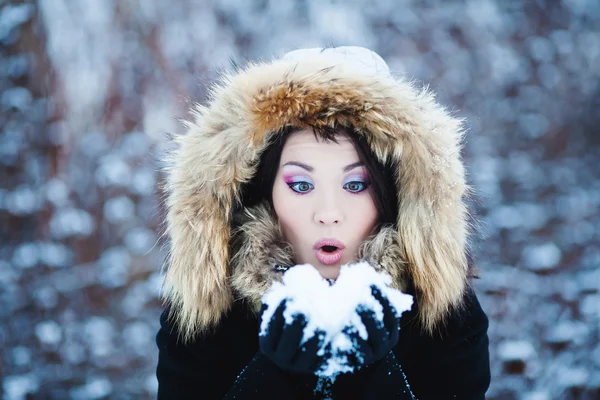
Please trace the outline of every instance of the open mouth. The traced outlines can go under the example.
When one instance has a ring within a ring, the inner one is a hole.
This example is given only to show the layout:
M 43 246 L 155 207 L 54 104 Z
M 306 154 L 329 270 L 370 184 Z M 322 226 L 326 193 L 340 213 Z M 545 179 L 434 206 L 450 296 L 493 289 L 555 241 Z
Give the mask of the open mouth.
M 325 245 L 327 246 L 323 246 L 322 249 L 324 251 L 327 253 L 332 253 L 339 249 L 337 248 L 339 247 L 335 246 Z
M 345 247 L 344 243 L 334 238 L 323 238 L 316 242 L 313 248 L 315 252 L 316 257 L 321 264 L 326 265 L 331 265 L 338 264 L 342 260 Z

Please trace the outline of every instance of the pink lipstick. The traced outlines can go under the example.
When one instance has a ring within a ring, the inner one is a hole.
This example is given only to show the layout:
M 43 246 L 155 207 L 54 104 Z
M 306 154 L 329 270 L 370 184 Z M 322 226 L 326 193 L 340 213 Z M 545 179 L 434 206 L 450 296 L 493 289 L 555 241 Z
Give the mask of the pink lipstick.
M 313 249 L 317 258 L 322 264 L 327 265 L 332 265 L 338 263 L 342 259 L 343 255 L 343 251 L 345 247 L 343 243 L 335 239 L 331 238 L 325 238 L 317 241 L 313 247 Z

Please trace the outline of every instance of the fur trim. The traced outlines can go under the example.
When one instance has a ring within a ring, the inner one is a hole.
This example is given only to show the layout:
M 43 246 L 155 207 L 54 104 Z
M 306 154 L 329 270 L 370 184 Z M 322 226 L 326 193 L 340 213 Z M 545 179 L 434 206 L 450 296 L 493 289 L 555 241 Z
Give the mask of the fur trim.
M 231 260 L 232 272 L 231 286 L 239 299 L 244 299 L 250 302 L 252 308 L 256 313 L 260 310 L 262 297 L 275 280 L 280 281 L 283 273 L 287 268 L 277 269 L 278 266 L 290 267 L 294 265 L 292 247 L 287 243 L 270 207 L 262 205 L 245 210 L 238 228 L 233 232 L 232 246 L 234 255 Z M 377 233 L 365 241 L 360 248 L 357 261 L 362 260 L 369 262 L 377 270 L 387 273 L 392 277 L 393 286 L 406 292 L 408 281 L 401 254 L 401 250 L 396 240 L 397 234 L 395 230 L 385 226 Z
M 173 303 L 179 327 L 187 337 L 213 326 L 234 301 L 232 286 L 243 296 L 254 298 L 269 284 L 267 276 L 253 280 L 246 271 L 232 277 L 231 262 L 248 258 L 239 253 L 229 254 L 233 208 L 240 200 L 240 186 L 252 179 L 261 154 L 273 134 L 288 126 L 321 128 L 350 127 L 365 138 L 380 161 L 394 160 L 398 164 L 397 185 L 399 203 L 398 230 L 365 245 L 372 257 L 379 257 L 384 268 L 397 278 L 406 273 L 413 282 L 420 300 L 420 319 L 424 328 L 431 332 L 451 309 L 459 306 L 468 283 L 466 248 L 468 218 L 464 197 L 467 191 L 460 151 L 463 132 L 461 122 L 449 115 L 426 89 L 418 90 L 406 81 L 386 75 L 378 76 L 360 74 L 328 59 L 315 56 L 302 62 L 281 60 L 252 65 L 226 76 L 212 89 L 209 107 L 196 106 L 195 121 L 187 123 L 187 134 L 176 137 L 177 147 L 173 153 L 167 181 L 168 198 L 167 232 L 172 242 L 165 277 L 165 296 Z M 380 255 L 386 240 L 396 244 L 393 255 Z M 240 247 L 243 252 L 261 251 L 261 247 L 250 243 Z M 272 240 L 271 227 L 264 225 L 265 241 Z M 257 288 L 241 290 L 244 282 L 258 283 Z
M 266 206 L 261 205 L 250 209 L 246 209 L 243 216 L 243 220 L 233 234 L 232 246 L 235 250 L 231 261 L 232 271 L 232 285 L 238 297 L 249 300 L 254 311 L 258 312 L 261 306 L 261 299 L 274 280 L 280 280 L 282 273 L 276 270 L 276 266 L 293 266 L 293 248 L 285 241 L 284 236 L 270 209 Z

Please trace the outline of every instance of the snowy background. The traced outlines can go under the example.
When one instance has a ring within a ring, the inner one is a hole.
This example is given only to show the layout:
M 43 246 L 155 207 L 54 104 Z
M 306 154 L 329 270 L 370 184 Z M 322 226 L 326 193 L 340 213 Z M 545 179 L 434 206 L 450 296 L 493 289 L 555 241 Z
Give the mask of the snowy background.
M 298 47 L 353 44 L 371 47 L 385 58 L 393 70 L 432 86 L 440 101 L 468 120 L 469 130 L 464 154 L 470 182 L 477 190 L 473 210 L 481 220 L 475 248 L 482 279 L 476 284 L 485 310 L 489 313 L 493 379 L 489 399 L 600 399 L 600 2 L 596 0 L 377 0 L 209 0 L 199 1 L 119 0 L 0 0 L 0 383 L 4 399 L 139 399 L 155 397 L 157 384 L 154 376 L 157 354 L 153 339 L 158 328 L 160 268 L 166 250 L 160 236 L 163 213 L 160 190 L 161 166 L 156 160 L 167 145 L 165 132 L 181 132 L 178 118 L 184 117 L 191 102 L 205 99 L 207 84 L 232 61 L 270 57 Z

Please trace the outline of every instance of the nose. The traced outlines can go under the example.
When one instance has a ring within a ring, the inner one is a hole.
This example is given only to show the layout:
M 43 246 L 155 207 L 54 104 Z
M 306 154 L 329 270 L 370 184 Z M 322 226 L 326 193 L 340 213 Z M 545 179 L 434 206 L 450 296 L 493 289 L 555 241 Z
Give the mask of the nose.
M 344 199 L 339 197 L 339 193 L 335 190 L 322 190 L 318 192 L 318 196 L 315 196 L 313 205 L 315 212 L 313 218 L 315 223 L 321 226 L 339 225 L 344 222 L 345 213 L 344 212 Z
M 336 225 L 342 223 L 344 218 L 342 212 L 338 209 L 327 209 L 325 210 L 319 211 L 315 213 L 314 218 L 315 223 L 322 225 Z

